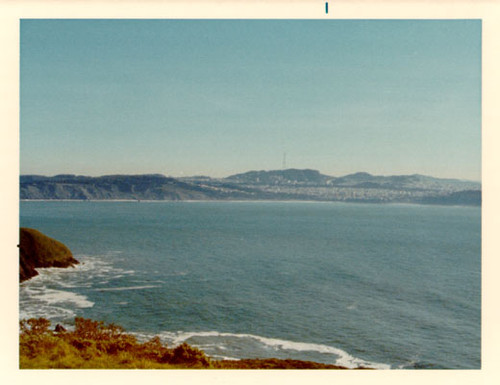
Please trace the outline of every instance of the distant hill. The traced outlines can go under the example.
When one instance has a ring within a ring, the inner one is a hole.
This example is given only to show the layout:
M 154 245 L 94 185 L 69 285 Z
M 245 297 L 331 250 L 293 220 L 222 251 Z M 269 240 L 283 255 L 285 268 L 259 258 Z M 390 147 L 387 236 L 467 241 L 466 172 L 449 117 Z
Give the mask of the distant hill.
M 455 179 L 447 179 L 437 178 L 416 174 L 408 175 L 386 176 L 377 176 L 362 172 L 351 174 L 341 177 L 335 179 L 332 185 L 339 186 L 378 188 L 403 189 L 450 190 L 481 189 L 480 184 L 476 182 L 466 181 Z
M 20 199 L 95 200 L 199 200 L 214 199 L 243 198 L 249 195 L 243 189 L 217 188 L 210 186 L 201 186 L 197 184 L 183 182 L 176 179 L 155 174 L 153 175 L 112 175 L 97 177 L 93 177 L 69 175 L 59 175 L 52 177 L 48 177 L 33 175 L 25 175 L 20 177 Z
M 226 178 L 211 178 L 207 176 L 200 176 L 173 178 L 158 174 L 144 175 L 110 175 L 98 177 L 80 176 L 64 174 L 51 177 L 35 175 L 21 175 L 20 180 L 20 198 L 26 200 L 139 200 L 306 200 L 385 203 L 397 202 L 408 203 L 481 205 L 481 183 L 452 179 L 443 179 L 420 175 L 377 176 L 362 172 L 336 177 L 325 175 L 316 170 L 306 169 L 288 169 L 287 170 L 253 171 L 232 175 Z
M 304 169 L 287 169 L 285 170 L 261 171 L 250 171 L 245 173 L 233 175 L 225 178 L 228 181 L 250 184 L 261 185 L 283 185 L 281 184 L 290 185 L 296 184 L 307 185 L 322 185 L 327 183 L 327 181 L 334 178 L 321 174 L 318 170 Z
M 340 177 L 335 177 L 322 174 L 318 170 L 302 169 L 289 169 L 285 170 L 254 171 L 228 176 L 225 180 L 240 184 L 266 185 L 270 186 L 275 185 L 331 186 L 363 188 L 416 189 L 453 190 L 480 189 L 480 183 L 453 179 L 444 179 L 416 174 L 410 175 L 384 176 L 377 176 L 364 172 L 360 172 L 347 175 Z

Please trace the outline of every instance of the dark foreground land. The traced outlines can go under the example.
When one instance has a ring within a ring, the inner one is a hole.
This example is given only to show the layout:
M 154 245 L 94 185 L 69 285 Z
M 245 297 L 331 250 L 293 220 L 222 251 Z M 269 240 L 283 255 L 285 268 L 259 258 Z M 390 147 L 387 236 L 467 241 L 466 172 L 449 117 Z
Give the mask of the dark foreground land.
M 36 268 L 53 267 L 71 267 L 79 263 L 73 256 L 69 248 L 60 242 L 43 234 L 37 230 L 28 228 L 20 228 L 19 251 L 20 265 L 19 274 L 19 278 L 21 282 L 38 275 Z
M 174 348 L 170 348 L 163 344 L 157 336 L 146 342 L 138 342 L 134 336 L 126 333 L 121 327 L 115 325 L 76 317 L 74 331 L 69 331 L 58 325 L 52 330 L 48 320 L 41 318 L 20 321 L 20 369 L 186 369 L 348 369 L 344 367 L 306 361 L 271 359 L 248 359 L 236 361 L 229 360 L 215 361 L 206 356 L 204 352 L 185 343 Z

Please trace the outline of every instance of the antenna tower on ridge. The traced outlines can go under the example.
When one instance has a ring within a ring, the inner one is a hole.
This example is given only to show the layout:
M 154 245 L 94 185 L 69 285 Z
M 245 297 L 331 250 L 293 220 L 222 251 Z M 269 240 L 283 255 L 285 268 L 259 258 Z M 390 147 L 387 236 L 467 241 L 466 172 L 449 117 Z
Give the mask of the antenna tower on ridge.
M 286 152 L 283 153 L 282 169 L 285 170 L 286 168 Z

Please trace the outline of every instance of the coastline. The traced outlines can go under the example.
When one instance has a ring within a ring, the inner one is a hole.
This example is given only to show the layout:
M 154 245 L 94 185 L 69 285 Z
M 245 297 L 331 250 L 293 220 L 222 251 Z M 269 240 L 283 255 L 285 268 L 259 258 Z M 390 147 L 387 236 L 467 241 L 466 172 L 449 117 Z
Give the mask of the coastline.
M 107 202 L 114 203 L 180 203 L 184 202 L 189 203 L 288 203 L 329 204 L 352 205 L 373 205 L 396 206 L 438 207 L 461 208 L 477 208 L 481 209 L 482 205 L 437 204 L 431 203 L 405 202 L 381 202 L 359 201 L 340 201 L 318 200 L 244 200 L 223 200 L 219 199 L 209 200 L 145 200 L 123 199 L 38 199 L 20 199 L 19 202 L 42 202 L 46 203 L 51 202 L 70 202 L 83 203 L 87 202 L 96 203 L 103 203 Z
M 20 342 L 20 369 L 74 368 L 175 368 L 179 369 L 198 368 L 227 369 L 374 369 L 362 364 L 352 367 L 336 364 L 330 364 L 307 360 L 286 358 L 239 358 L 210 356 L 198 348 L 187 344 L 185 340 L 198 333 L 184 332 L 185 337 L 177 338 L 170 350 L 172 355 L 177 348 L 194 349 L 195 355 L 204 358 L 199 362 L 181 362 L 164 362 L 158 359 L 152 359 L 146 364 L 142 356 L 130 359 L 126 363 L 116 362 L 115 358 L 121 355 L 130 353 L 130 346 L 123 346 L 111 354 L 105 349 L 90 360 L 86 347 L 89 341 L 80 341 L 81 337 L 78 332 L 69 345 L 63 338 L 59 340 L 56 338 L 65 336 L 60 330 L 75 332 L 73 325 L 56 323 L 54 331 L 45 326 L 40 329 L 39 325 L 50 325 L 50 315 L 45 314 L 40 317 L 21 317 L 20 322 L 21 327 Z M 29 290 L 34 285 L 42 284 L 42 295 L 49 295 L 49 302 L 57 303 L 69 301 L 76 303 L 79 308 L 93 307 L 94 303 L 89 301 L 86 296 L 65 290 L 48 289 L 51 294 L 43 294 L 44 283 L 52 281 L 57 274 L 65 271 L 70 267 L 85 267 L 85 261 L 80 262 L 75 260 L 71 252 L 64 244 L 33 229 L 21 228 L 21 234 L 36 234 L 38 242 L 44 242 L 44 248 L 30 245 L 34 240 L 21 236 L 20 251 L 23 256 L 20 260 L 20 269 L 23 270 L 23 265 L 28 263 L 38 268 L 32 276 L 21 277 L 19 284 L 20 289 Z M 287 345 L 298 346 L 297 350 L 304 346 L 313 346 L 314 344 L 288 341 L 252 335 L 214 332 L 202 332 L 201 335 L 213 335 L 225 338 L 246 338 L 267 344 L 281 346 Z M 126 332 L 120 327 L 123 334 L 138 344 L 150 341 L 160 341 L 160 336 L 148 333 Z M 47 252 L 43 249 L 55 245 L 64 251 L 64 256 L 56 258 L 57 263 L 47 263 L 42 256 Z M 339 349 L 325 347 L 339 355 L 339 361 L 364 363 Z M 106 291 L 148 289 L 156 286 L 132 286 L 124 288 L 100 289 Z M 22 254 L 25 249 L 36 250 L 38 254 L 33 251 L 27 254 Z M 61 358 L 56 358 L 62 348 L 65 352 Z M 101 321 L 86 320 L 90 323 L 105 324 Z M 76 316 L 75 321 L 76 329 L 81 318 Z M 94 336 L 95 332 L 90 331 L 88 335 Z M 94 343 L 100 344 L 97 339 Z M 70 360 L 65 356 L 71 356 Z
M 118 325 L 76 317 L 74 327 L 70 330 L 59 324 L 53 326 L 50 321 L 44 318 L 20 320 L 20 331 L 19 338 L 20 354 L 19 369 L 26 369 L 248 369 L 320 369 L 324 370 L 373 369 L 361 366 L 354 368 L 333 364 L 327 364 L 304 360 L 269 358 L 239 359 L 225 359 L 215 360 L 206 355 L 204 351 L 185 343 L 170 347 L 165 344 L 156 336 L 142 342 Z

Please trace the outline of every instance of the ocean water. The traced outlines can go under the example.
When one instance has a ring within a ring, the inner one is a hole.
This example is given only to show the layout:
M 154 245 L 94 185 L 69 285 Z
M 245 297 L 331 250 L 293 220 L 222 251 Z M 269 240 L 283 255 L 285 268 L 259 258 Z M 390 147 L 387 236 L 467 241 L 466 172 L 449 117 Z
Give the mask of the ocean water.
M 45 202 L 25 201 L 20 204 L 20 226 L 36 228 L 67 245 L 81 264 L 69 269 L 40 269 L 40 275 L 20 285 L 20 318 L 43 317 L 70 327 L 77 316 L 117 323 L 142 340 L 157 335 L 170 346 L 186 342 L 202 349 L 214 359 L 264 358 L 269 357 L 300 359 L 355 367 L 360 365 L 388 369 L 437 368 L 480 369 L 481 362 L 481 210 L 473 207 L 287 202 Z

